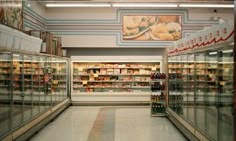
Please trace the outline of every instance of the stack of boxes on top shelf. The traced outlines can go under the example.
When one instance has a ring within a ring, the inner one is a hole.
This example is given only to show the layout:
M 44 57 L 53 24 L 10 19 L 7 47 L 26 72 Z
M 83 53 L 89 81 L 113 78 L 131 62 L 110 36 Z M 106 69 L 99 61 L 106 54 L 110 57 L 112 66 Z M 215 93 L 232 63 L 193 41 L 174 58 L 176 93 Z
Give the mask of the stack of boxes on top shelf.
M 35 30 L 31 30 L 27 33 L 29 33 L 29 35 L 40 38 L 43 42 L 41 48 L 41 53 L 51 54 L 54 55 L 61 56 L 63 55 L 62 50 L 62 46 L 61 37 L 57 37 L 50 33 L 50 32 Z

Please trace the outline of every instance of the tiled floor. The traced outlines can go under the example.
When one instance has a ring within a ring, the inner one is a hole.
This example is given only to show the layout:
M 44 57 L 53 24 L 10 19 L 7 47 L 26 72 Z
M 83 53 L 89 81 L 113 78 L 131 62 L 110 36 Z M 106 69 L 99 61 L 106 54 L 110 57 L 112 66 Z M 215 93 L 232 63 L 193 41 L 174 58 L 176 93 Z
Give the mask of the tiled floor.
M 39 133 L 32 137 L 30 141 L 52 141 L 50 140 L 64 141 L 126 141 L 186 141 L 187 140 L 172 124 L 167 118 L 159 117 L 150 117 L 150 107 L 74 107 L 72 106 L 62 113 L 59 117 L 42 129 Z

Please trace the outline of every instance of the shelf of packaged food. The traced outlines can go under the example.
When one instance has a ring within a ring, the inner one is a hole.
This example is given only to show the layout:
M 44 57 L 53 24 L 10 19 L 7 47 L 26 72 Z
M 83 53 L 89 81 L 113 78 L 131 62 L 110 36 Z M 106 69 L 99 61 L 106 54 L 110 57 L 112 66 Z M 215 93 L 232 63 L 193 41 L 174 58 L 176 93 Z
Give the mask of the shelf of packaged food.
M 89 86 L 81 87 L 83 86 L 79 87 L 74 86 L 73 88 L 80 88 L 78 89 L 82 88 L 86 88 L 84 89 L 89 88 L 97 88 L 101 89 L 99 88 L 110 89 L 108 88 L 117 89 L 130 88 L 143 89 L 149 89 L 150 87 L 151 86 L 143 87 L 137 87 L 133 86 L 129 87 L 115 87 L 103 86 L 105 87 L 100 86 L 96 86 L 92 87 L 93 86 Z
M 181 92 L 169 91 L 169 95 L 182 95 L 182 93 Z
M 194 80 L 183 80 L 180 82 L 185 83 L 194 83 Z
M 216 67 L 206 67 L 206 69 L 219 69 Z
M 162 95 L 160 94 L 165 92 L 165 90 L 164 90 L 160 90 L 156 91 L 151 91 L 151 95 Z
M 209 74 L 195 74 L 198 76 L 207 76 Z
M 169 79 L 169 82 L 182 82 L 182 79 Z
M 186 74 L 184 73 L 181 75 L 186 76 L 194 76 L 196 74 L 189 74 L 191 73 Z
M 100 83 L 104 82 L 108 82 L 121 83 L 129 83 L 142 82 L 149 83 L 149 81 L 137 81 L 133 80 L 131 81 L 127 81 L 117 80 L 119 81 L 115 80 L 106 80 L 108 81 L 104 80 L 99 80 L 97 81 L 93 80 L 95 81 L 90 80 L 75 80 L 72 82 L 78 82 L 83 83 L 85 81 L 88 83 L 91 82 L 102 82 Z
M 178 68 L 181 69 L 194 69 L 194 67 L 180 67 L 182 68 Z
M 234 62 L 228 62 L 224 61 L 226 62 L 217 62 L 220 64 L 234 64 Z
M 73 92 L 72 96 L 73 95 L 78 95 L 79 97 L 79 95 L 83 96 L 87 95 L 85 96 L 93 96 L 91 95 L 100 96 L 112 96 L 110 95 L 115 96 L 150 96 L 150 92 Z
M 55 73 L 51 73 L 51 75 L 57 75 L 62 76 L 66 76 L 66 74 Z
M 150 83 L 161 82 L 166 81 L 166 79 L 157 79 L 149 81 Z
M 51 87 L 54 89 L 67 89 L 64 87 Z
M 75 76 L 90 76 L 97 75 L 100 76 L 98 75 L 103 76 L 150 76 L 150 74 L 72 74 Z
M 90 68 L 79 68 L 83 70 L 96 69 L 153 69 L 153 67 L 92 67 Z M 155 69 L 160 69 L 160 67 L 155 67 Z M 73 69 L 78 69 L 76 67 Z
M 166 103 L 164 99 L 160 99 L 157 101 L 151 101 L 151 105 L 154 104 L 160 104 L 165 105 Z

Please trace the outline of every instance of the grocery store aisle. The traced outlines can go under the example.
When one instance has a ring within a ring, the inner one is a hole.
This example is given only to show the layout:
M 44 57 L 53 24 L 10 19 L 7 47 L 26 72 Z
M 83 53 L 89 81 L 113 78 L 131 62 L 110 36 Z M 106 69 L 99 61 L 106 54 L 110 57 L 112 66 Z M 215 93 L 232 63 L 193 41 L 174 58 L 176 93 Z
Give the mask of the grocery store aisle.
M 167 118 L 159 117 L 151 117 L 149 107 L 84 107 L 72 106 L 62 113 L 59 117 L 42 129 L 39 133 L 32 137 L 30 141 L 49 141 L 53 140 L 62 141 L 122 141 L 133 141 L 131 140 L 140 141 L 174 141 L 186 141 L 185 137 L 177 130 Z

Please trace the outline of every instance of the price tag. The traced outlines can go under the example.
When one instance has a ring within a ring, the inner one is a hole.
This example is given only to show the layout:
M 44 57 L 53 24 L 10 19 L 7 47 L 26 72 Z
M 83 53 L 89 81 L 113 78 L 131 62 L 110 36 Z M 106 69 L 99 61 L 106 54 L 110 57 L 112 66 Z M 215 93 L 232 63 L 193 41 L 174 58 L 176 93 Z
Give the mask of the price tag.
M 83 86 L 84 85 L 87 84 L 87 81 L 82 81 Z
M 152 67 L 151 70 L 154 71 L 156 70 L 156 67 Z
M 94 77 L 98 77 L 98 74 L 94 74 Z

